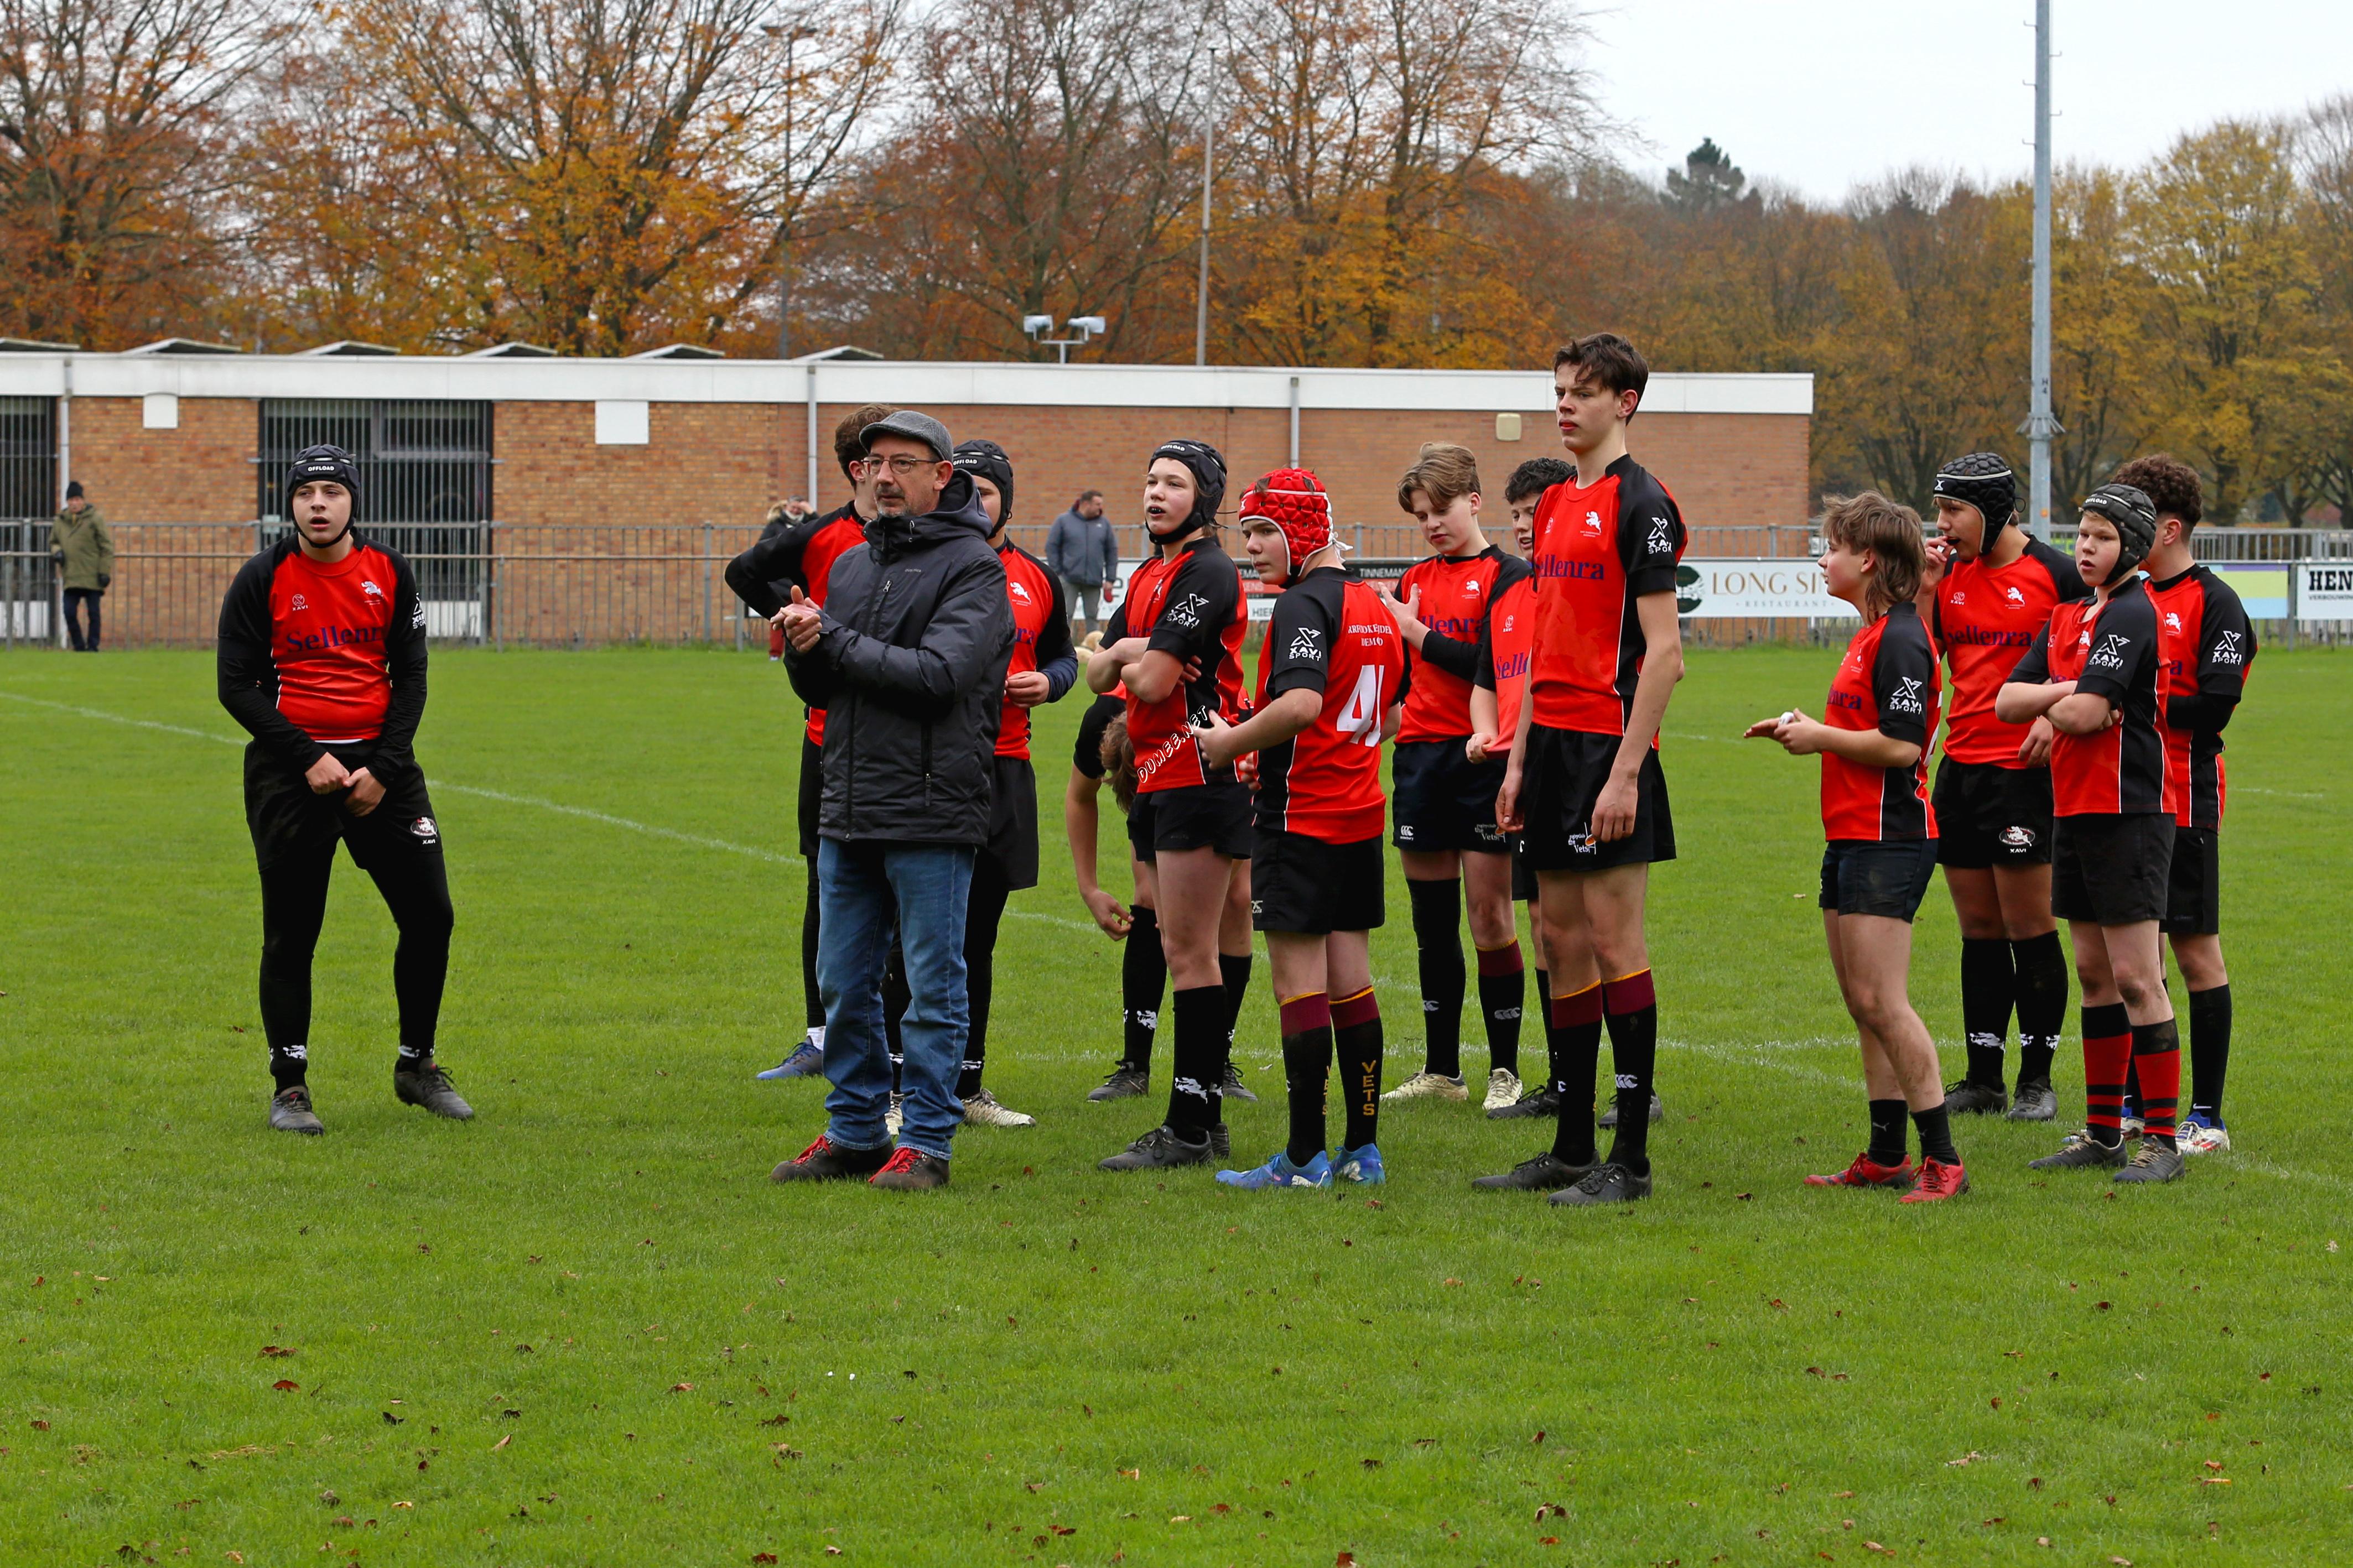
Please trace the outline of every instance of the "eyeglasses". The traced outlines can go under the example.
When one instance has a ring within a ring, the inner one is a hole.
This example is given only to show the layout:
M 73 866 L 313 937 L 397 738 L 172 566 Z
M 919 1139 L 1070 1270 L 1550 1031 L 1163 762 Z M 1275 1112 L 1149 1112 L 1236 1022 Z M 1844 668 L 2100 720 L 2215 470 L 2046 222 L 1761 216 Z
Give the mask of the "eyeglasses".
M 863 471 L 871 477 L 880 478 L 886 469 L 894 476 L 902 479 L 911 478 L 926 468 L 936 467 L 938 460 L 903 455 L 886 458 L 871 456 L 863 460 Z

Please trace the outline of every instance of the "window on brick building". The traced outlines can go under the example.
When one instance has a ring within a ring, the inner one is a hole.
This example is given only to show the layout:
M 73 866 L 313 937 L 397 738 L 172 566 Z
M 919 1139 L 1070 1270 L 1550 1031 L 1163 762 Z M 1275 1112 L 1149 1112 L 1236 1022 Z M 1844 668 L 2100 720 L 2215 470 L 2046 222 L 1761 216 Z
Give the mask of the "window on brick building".
M 47 519 L 57 511 L 60 489 L 57 479 L 55 399 L 37 396 L 0 396 L 0 519 Z
M 478 638 L 480 635 L 493 492 L 493 405 L 488 401 L 360 399 L 266 399 L 261 402 L 258 465 L 258 514 L 267 522 L 283 521 L 282 479 L 293 457 L 313 444 L 332 443 L 350 452 L 358 466 L 362 530 L 410 559 L 426 606 L 432 637 Z

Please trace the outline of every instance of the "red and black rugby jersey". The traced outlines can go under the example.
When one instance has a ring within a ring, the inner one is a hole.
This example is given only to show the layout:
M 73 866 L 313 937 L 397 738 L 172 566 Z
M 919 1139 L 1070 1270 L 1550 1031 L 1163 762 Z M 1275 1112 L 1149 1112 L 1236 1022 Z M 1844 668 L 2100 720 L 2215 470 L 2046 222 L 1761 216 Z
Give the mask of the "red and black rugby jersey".
M 2091 736 L 2056 735 L 2051 755 L 2055 816 L 2168 814 L 2175 812 L 2165 763 L 2165 743 L 2158 696 L 2168 653 L 2154 603 L 2146 590 L 2146 576 L 2137 574 L 2106 601 L 2083 600 L 2057 605 L 2049 622 L 2010 676 L 2011 681 L 2032 684 L 2073 680 L 2077 690 L 2104 697 L 2117 710 L 2118 721 Z
M 832 564 L 844 552 L 866 542 L 863 521 L 847 505 L 822 518 L 813 526 L 801 548 L 797 575 L 807 597 L 820 607 L 826 603 Z M 825 710 L 809 709 L 806 733 L 809 742 L 821 747 L 824 740 Z
M 1927 750 L 1938 716 L 1941 689 L 1934 648 L 1915 605 L 1906 601 L 1856 632 L 1851 640 L 1826 698 L 1824 723 L 1834 730 L 1878 731 L 1894 740 L 1918 744 L 1921 753 L 1909 767 L 1874 767 L 1825 751 L 1821 754 L 1821 808 L 1826 837 L 1833 841 L 1915 840 L 1936 837 L 1936 825 L 1929 796 Z
M 2237 593 L 2205 566 L 2198 565 L 2170 579 L 2147 584 L 2168 647 L 2163 694 L 2168 771 L 2180 826 L 2219 829 L 2225 807 L 2227 790 L 2221 729 L 2241 696 L 2257 647 L 2249 620 Z
M 1476 649 L 1487 624 L 1493 602 L 1507 586 L 1527 574 L 1526 563 L 1492 546 L 1476 554 L 1463 557 L 1432 556 L 1409 567 L 1393 592 L 1402 601 L 1420 591 L 1418 616 L 1431 634 L 1418 655 L 1408 649 L 1412 670 L 1398 740 L 1407 742 L 1463 738 L 1471 733 L 1468 700 L 1476 671 Z
M 1008 676 L 1040 669 L 1073 654 L 1060 586 L 1039 561 L 1008 542 L 998 548 L 1007 574 L 1007 591 L 1017 630 Z M 1029 708 L 1006 700 L 1002 705 L 996 755 L 1026 758 L 1029 755 L 1031 716 Z
M 2069 558 L 2043 542 L 2029 538 L 2025 552 L 2006 566 L 1995 567 L 1983 558 L 1950 565 L 1935 590 L 1933 634 L 1951 666 L 1952 691 L 1943 743 L 1946 754 L 1962 762 L 1993 763 L 2013 769 L 2025 766 L 2018 755 L 2030 726 L 2004 724 L 1994 714 L 1994 698 L 2060 603 L 2086 598 L 2089 593 Z
M 1499 718 L 1492 749 L 1499 752 L 1507 750 L 1518 733 L 1535 623 L 1535 583 L 1532 575 L 1524 574 L 1497 595 L 1481 646 L 1476 685 L 1495 691 Z
M 316 761 L 322 744 L 375 742 L 384 765 L 405 765 L 425 700 L 426 618 L 409 568 L 399 554 L 354 532 L 354 548 L 339 563 L 318 563 L 290 538 L 245 563 L 224 597 L 219 631 L 221 700 L 247 729 L 299 770 Z
M 1678 507 L 1663 485 L 1627 456 L 1612 463 L 1596 486 L 1580 489 L 1572 479 L 1546 490 L 1535 516 L 1533 568 L 1537 585 L 1537 615 L 1530 691 L 1534 722 L 1552 729 L 1611 735 L 1622 735 L 1646 648 L 1636 605 L 1641 596 L 1674 590 L 1674 569 L 1685 548 L 1686 533 Z
M 1132 574 L 1124 601 L 1115 610 L 1105 636 L 1106 644 L 1131 636 L 1146 636 L 1148 649 L 1166 652 L 1181 664 L 1198 660 L 1202 675 L 1153 705 L 1128 697 L 1128 726 L 1137 762 L 1139 794 L 1190 786 L 1231 777 L 1229 769 L 1213 773 L 1205 767 L 1191 727 L 1195 716 L 1217 711 L 1230 721 L 1240 718 L 1242 678 L 1240 653 L 1249 626 L 1239 567 L 1213 540 L 1198 539 L 1172 556 L 1155 556 Z
M 1395 701 L 1405 666 L 1405 641 L 1372 587 L 1349 580 L 1337 566 L 1312 570 L 1276 600 L 1261 655 L 1257 689 L 1258 707 L 1294 689 L 1318 691 L 1323 700 L 1321 711 L 1306 731 L 1260 753 L 1254 822 L 1261 829 L 1287 831 L 1338 845 L 1378 837 L 1386 819 L 1379 751 L 1385 710 Z

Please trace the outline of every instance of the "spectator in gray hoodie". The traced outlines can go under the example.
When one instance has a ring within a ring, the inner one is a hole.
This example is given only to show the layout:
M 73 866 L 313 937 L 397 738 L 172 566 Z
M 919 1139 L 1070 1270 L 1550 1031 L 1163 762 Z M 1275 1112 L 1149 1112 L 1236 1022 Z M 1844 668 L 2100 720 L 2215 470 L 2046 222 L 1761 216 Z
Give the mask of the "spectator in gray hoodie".
M 1046 565 L 1061 581 L 1067 602 L 1075 614 L 1071 633 L 1074 641 L 1096 629 L 1098 617 L 1108 618 L 1111 604 L 1117 595 L 1118 554 L 1113 527 L 1105 518 L 1102 492 L 1088 489 L 1050 526 L 1046 544 Z

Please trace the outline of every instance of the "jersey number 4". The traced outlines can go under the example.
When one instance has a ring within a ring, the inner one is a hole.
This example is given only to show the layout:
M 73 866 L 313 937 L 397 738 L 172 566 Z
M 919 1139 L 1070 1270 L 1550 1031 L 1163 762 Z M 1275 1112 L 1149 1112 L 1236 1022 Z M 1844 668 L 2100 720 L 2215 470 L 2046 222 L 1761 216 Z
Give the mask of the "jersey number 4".
M 1361 668 L 1343 710 L 1336 721 L 1336 729 L 1351 742 L 1377 748 L 1380 742 L 1381 721 L 1383 707 L 1381 700 L 1381 669 L 1368 666 Z

